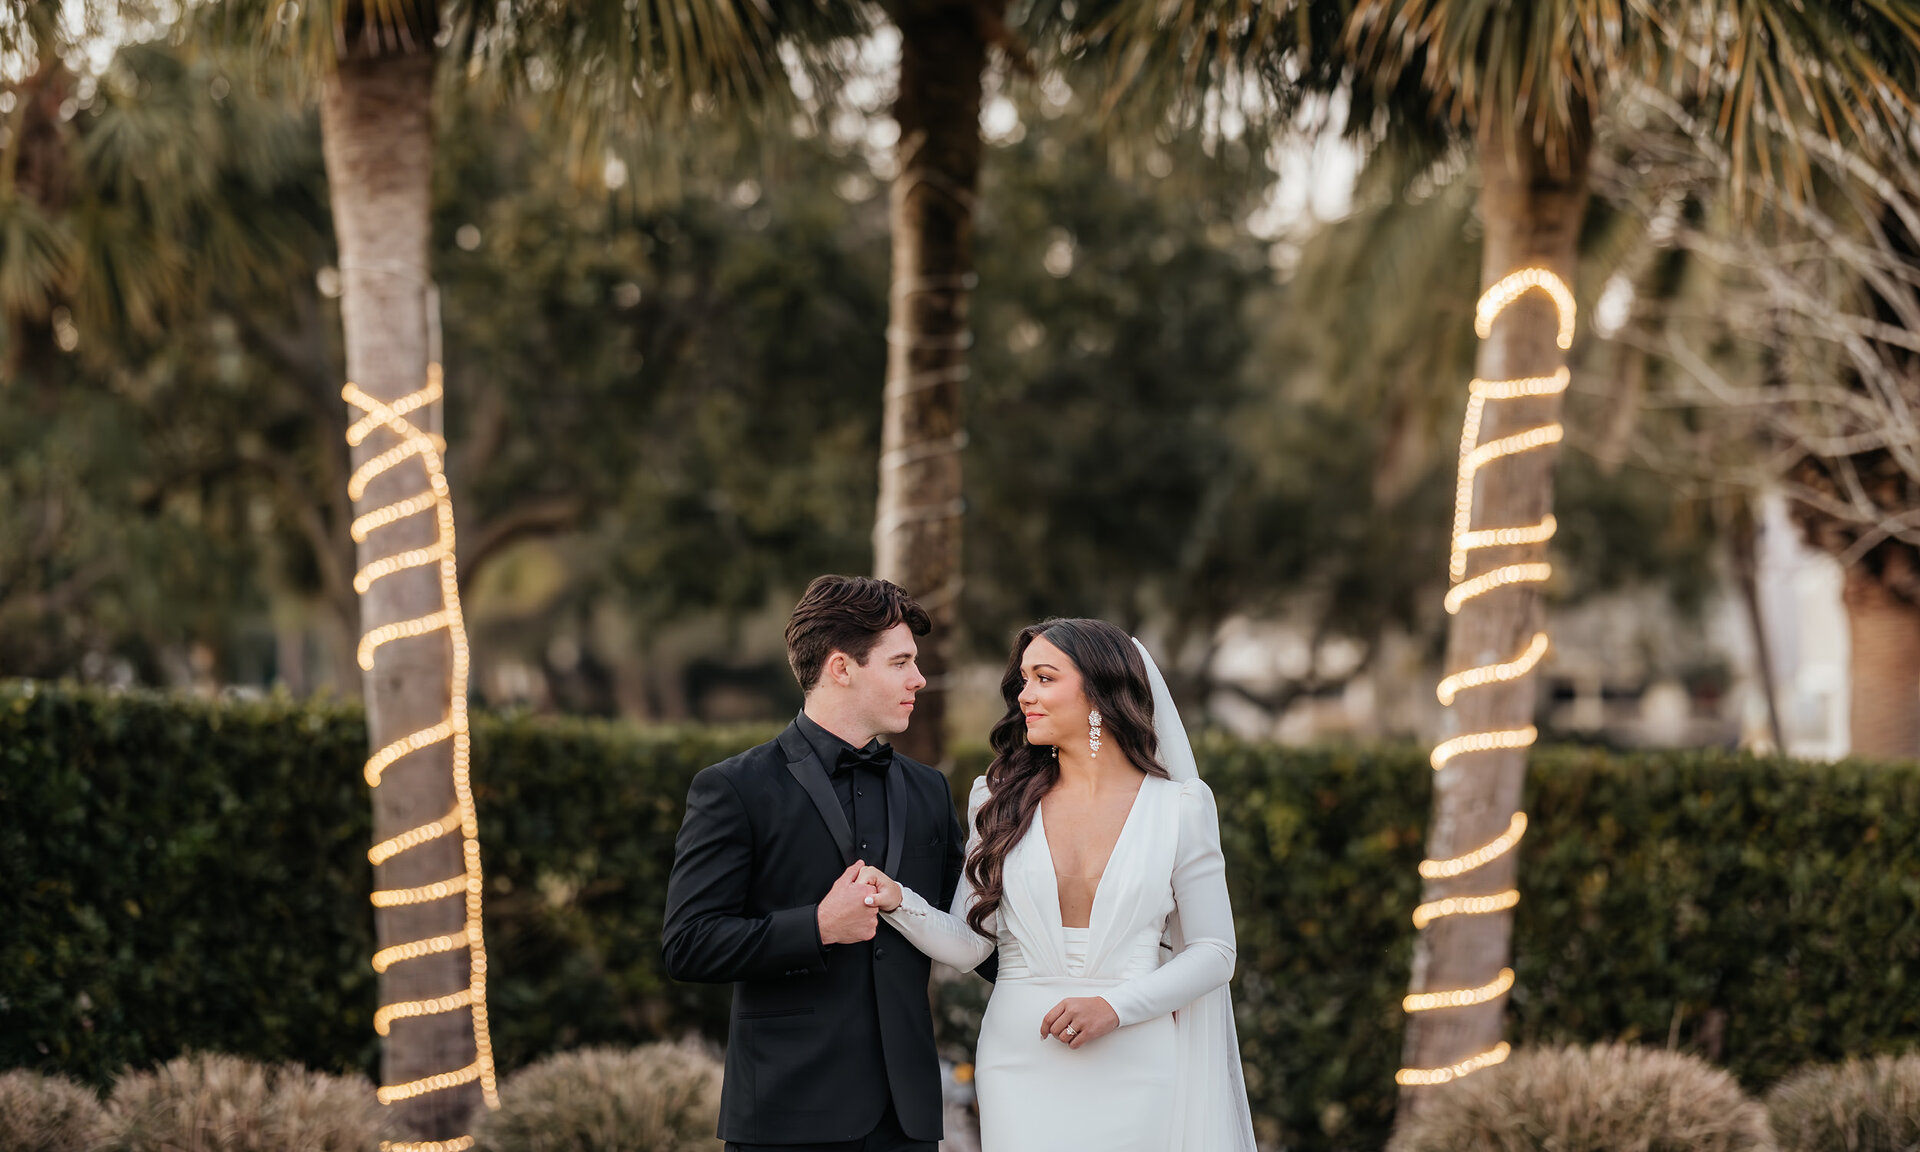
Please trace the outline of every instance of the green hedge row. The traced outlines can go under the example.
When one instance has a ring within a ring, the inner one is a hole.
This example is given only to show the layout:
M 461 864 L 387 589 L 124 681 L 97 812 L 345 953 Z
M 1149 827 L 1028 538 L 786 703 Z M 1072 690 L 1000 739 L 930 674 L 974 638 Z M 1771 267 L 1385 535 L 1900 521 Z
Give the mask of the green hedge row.
M 228 705 L 16 685 L 0 688 L 0 1063 L 104 1079 L 124 1064 L 147 1064 L 189 1048 L 210 1048 L 334 1069 L 372 1068 L 368 800 L 358 775 L 365 741 L 357 711 L 279 701 Z M 1628 754 L 1553 748 L 1536 754 L 1522 862 L 1511 1033 L 1518 1042 L 1623 1039 L 1702 1052 L 1756 1088 L 1805 1063 L 1904 1048 L 1920 1029 L 1920 765 L 1810 764 L 1691 752 Z M 1236 994 L 1256 1119 L 1264 1138 L 1301 1149 L 1374 1148 L 1385 1141 L 1431 775 L 1419 748 L 1291 750 L 1208 739 L 1200 756 L 1220 803 L 1242 947 Z M 657 732 L 587 721 L 485 717 L 476 726 L 476 785 L 487 869 L 493 1032 L 504 1069 L 581 1043 L 629 1043 L 719 1028 L 726 990 L 672 984 L 659 969 L 657 943 L 664 883 L 686 783 L 695 770 L 767 735 L 756 731 Z M 981 992 L 973 981 L 945 990 L 949 1040 L 968 1041 Z

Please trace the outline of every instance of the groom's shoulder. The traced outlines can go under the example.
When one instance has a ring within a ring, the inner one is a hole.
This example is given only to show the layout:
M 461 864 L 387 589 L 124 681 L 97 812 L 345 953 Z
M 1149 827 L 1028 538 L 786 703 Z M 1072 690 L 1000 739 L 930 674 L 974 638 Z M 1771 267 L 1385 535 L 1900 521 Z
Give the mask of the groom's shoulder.
M 946 775 L 938 769 L 911 758 L 896 750 L 895 759 L 902 769 L 907 779 L 918 786 L 937 786 L 944 791 L 948 787 Z
M 777 737 L 741 751 L 732 756 L 701 769 L 696 777 L 722 777 L 736 785 L 748 783 L 770 771 L 784 765 L 788 757 L 782 746 L 782 737 Z

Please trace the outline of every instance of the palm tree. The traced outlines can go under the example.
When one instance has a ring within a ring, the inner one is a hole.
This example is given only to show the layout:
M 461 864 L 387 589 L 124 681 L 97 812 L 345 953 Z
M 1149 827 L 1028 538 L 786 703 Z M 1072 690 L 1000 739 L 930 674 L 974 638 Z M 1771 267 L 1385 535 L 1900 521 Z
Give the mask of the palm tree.
M 777 52 L 782 37 L 842 33 L 858 25 L 838 9 L 701 0 L 514 6 L 474 0 L 320 0 L 308 5 L 229 0 L 220 11 L 226 26 L 286 51 L 318 88 L 324 152 L 339 250 L 354 514 L 370 756 L 365 775 L 374 789 L 377 955 L 381 979 L 384 1101 L 397 1106 L 406 1148 L 452 1152 L 470 1145 L 466 1120 L 478 1102 L 495 1103 L 495 1079 L 488 1037 L 480 905 L 482 878 L 469 775 L 466 697 L 469 657 L 460 605 L 451 496 L 442 462 L 441 380 L 432 352 L 436 325 L 429 253 L 436 85 L 441 76 L 487 75 L 508 90 L 549 94 L 563 114 L 581 118 L 583 141 L 604 142 L 609 131 L 660 126 L 665 116 L 714 98 L 762 95 L 785 86 Z
M 900 34 L 900 65 L 893 113 L 898 129 L 895 178 L 890 191 L 892 264 L 878 498 L 874 532 L 875 575 L 901 585 L 929 611 L 934 631 L 922 644 L 920 663 L 929 683 L 920 696 L 915 725 L 897 741 L 905 753 L 937 766 L 945 760 L 946 683 L 961 585 L 961 453 L 965 440 L 961 401 L 967 368 L 969 298 L 974 285 L 973 222 L 982 151 L 979 122 L 989 43 L 1012 44 L 1004 28 L 1007 0 L 883 0 L 884 11 Z
M 1360 68 L 1380 84 L 1415 75 L 1474 143 L 1481 175 L 1480 216 L 1485 230 L 1476 329 L 1482 339 L 1462 442 L 1443 702 L 1450 704 L 1448 738 L 1436 748 L 1433 810 L 1404 1051 L 1403 1110 L 1419 1105 L 1419 1087 L 1447 1082 L 1504 1057 L 1502 1030 L 1517 866 L 1511 847 L 1526 827 L 1519 806 L 1536 696 L 1529 675 L 1547 644 L 1539 588 L 1549 577 L 1553 467 L 1575 315 L 1572 293 L 1597 113 L 1620 85 L 1655 76 L 1717 90 L 1736 152 L 1804 171 L 1795 136 L 1770 132 L 1775 125 L 1813 121 L 1830 134 L 1900 119 L 1920 49 L 1920 7 L 1904 4 L 1699 3 L 1671 12 L 1595 0 L 1509 5 L 1454 0 L 1359 0 L 1346 37 Z
M 1920 759 L 1920 552 L 1909 524 L 1920 505 L 1920 477 L 1914 474 L 1907 421 L 1896 418 L 1861 430 L 1866 447 L 1845 456 L 1808 454 L 1788 474 L 1799 496 L 1790 507 L 1807 540 L 1844 564 L 1843 602 L 1849 625 L 1849 744 L 1852 755 L 1885 759 Z M 1901 213 L 1887 207 L 1870 235 L 1877 236 L 1880 257 L 1894 274 L 1865 275 L 1860 289 L 1874 321 L 1890 332 L 1911 333 L 1920 305 L 1910 281 L 1920 263 L 1920 244 L 1908 229 L 1910 202 Z M 1916 403 L 1916 355 L 1900 343 L 1864 338 L 1869 363 L 1845 373 L 1847 390 L 1880 406 L 1890 418 Z M 1869 383 L 1868 369 L 1879 379 Z
M 874 531 L 875 574 L 901 585 L 927 608 L 935 629 L 921 647 L 921 665 L 928 678 L 912 728 L 897 741 L 906 753 L 933 765 L 945 762 L 947 677 L 963 580 L 961 546 L 964 505 L 961 454 L 967 440 L 961 402 L 968 373 L 969 299 L 976 280 L 972 240 L 982 149 L 980 130 L 984 72 L 995 48 L 1011 71 L 1028 75 L 1059 67 L 1088 80 L 1104 68 L 1104 82 L 1115 94 L 1138 85 L 1152 90 L 1127 102 L 1129 112 L 1152 105 L 1151 120 L 1182 101 L 1180 83 L 1164 83 L 1174 71 L 1158 66 L 1142 75 L 1132 42 L 1114 30 L 1148 31 L 1150 6 L 1127 0 L 1041 0 L 1022 9 L 1018 29 L 1008 28 L 1008 0 L 880 0 L 880 7 L 900 36 L 900 69 L 893 114 L 899 130 L 891 202 L 892 277 L 879 492 Z M 1268 56 L 1278 58 L 1307 30 L 1290 22 L 1277 29 L 1261 23 L 1254 35 Z M 1173 55 L 1155 43 L 1148 54 L 1158 63 Z M 1201 55 L 1212 59 L 1215 45 L 1202 43 Z

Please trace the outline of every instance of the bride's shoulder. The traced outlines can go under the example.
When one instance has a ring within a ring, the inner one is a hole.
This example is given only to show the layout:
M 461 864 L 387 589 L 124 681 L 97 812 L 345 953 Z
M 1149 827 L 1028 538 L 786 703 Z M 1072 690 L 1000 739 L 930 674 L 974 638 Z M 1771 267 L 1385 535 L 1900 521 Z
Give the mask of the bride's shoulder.
M 1204 781 L 1196 777 L 1179 781 L 1168 779 L 1160 781 L 1163 792 L 1168 798 L 1167 802 L 1177 807 L 1183 818 L 1195 819 L 1199 818 L 1216 819 L 1216 803 L 1212 791 Z
M 971 824 L 971 818 L 985 802 L 990 795 L 990 789 L 986 774 L 983 773 L 974 779 L 969 794 L 968 804 L 969 824 Z

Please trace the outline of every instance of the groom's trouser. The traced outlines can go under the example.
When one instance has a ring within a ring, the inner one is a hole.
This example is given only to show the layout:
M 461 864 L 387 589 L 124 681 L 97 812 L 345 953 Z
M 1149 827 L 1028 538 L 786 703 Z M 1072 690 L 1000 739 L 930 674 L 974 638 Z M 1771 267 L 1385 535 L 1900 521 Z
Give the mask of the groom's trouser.
M 937 1152 L 938 1142 L 912 1140 L 902 1130 L 893 1106 L 890 1102 L 875 1129 L 864 1137 L 848 1141 L 802 1144 L 750 1144 L 729 1142 L 725 1146 L 726 1152 Z

